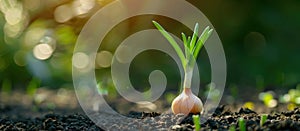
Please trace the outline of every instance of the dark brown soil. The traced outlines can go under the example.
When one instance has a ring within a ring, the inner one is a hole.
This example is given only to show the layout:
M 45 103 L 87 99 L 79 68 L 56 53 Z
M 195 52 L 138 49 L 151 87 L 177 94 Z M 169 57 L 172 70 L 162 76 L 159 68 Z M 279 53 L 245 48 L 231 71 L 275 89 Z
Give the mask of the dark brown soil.
M 235 127 L 236 130 L 239 130 L 238 121 L 239 118 L 244 118 L 246 122 L 246 126 L 247 130 L 271 130 L 269 131 L 278 130 L 291 130 L 295 131 L 300 130 L 300 109 L 298 108 L 292 111 L 277 113 L 272 113 L 268 114 L 268 120 L 262 125 L 264 126 L 260 126 L 260 117 L 261 115 L 251 110 L 242 108 L 237 112 L 232 112 L 229 110 L 227 110 L 225 106 L 221 106 L 216 109 L 216 110 L 212 117 L 208 119 L 205 123 L 201 124 L 201 130 L 209 130 L 213 129 L 220 130 L 228 130 L 231 126 Z M 193 125 L 192 114 L 191 114 L 185 118 L 181 123 L 170 128 L 170 129 L 175 130 L 193 130 L 194 126 Z
M 277 113 L 271 113 L 268 115 L 268 119 L 263 126 L 260 126 L 260 115 L 253 111 L 248 109 L 241 108 L 239 111 L 235 112 L 230 111 L 226 106 L 220 106 L 216 109 L 215 113 L 210 116 L 207 121 L 201 124 L 201 130 L 227 130 L 233 126 L 237 130 L 239 130 L 238 122 L 237 120 L 242 117 L 245 119 L 247 130 L 300 130 L 300 109 L 298 108 L 292 111 Z M 72 113 L 61 115 L 63 114 L 47 113 L 40 117 L 30 118 L 32 117 L 23 117 L 21 113 L 16 113 L 14 117 L 6 115 L 4 114 L 13 108 L 11 107 L 6 107 L 2 106 L 0 110 L 0 130 L 93 130 L 97 131 L 102 129 L 96 126 L 87 116 L 82 113 Z M 155 120 L 157 116 L 162 116 L 163 119 L 152 125 L 146 125 L 139 129 L 148 130 L 194 130 L 194 125 L 192 119 L 192 114 L 188 115 L 182 120 L 177 120 L 179 115 L 167 114 L 161 114 L 153 112 L 152 113 L 138 112 L 131 112 L 126 116 L 129 117 L 134 118 L 138 121 L 148 120 L 151 119 Z M 122 130 L 126 130 L 127 127 L 118 127 L 118 125 L 114 125 L 114 127 L 107 129 Z M 175 121 L 175 124 L 169 125 L 164 123 L 173 123 L 167 121 Z M 128 123 L 128 128 L 129 128 L 131 123 Z

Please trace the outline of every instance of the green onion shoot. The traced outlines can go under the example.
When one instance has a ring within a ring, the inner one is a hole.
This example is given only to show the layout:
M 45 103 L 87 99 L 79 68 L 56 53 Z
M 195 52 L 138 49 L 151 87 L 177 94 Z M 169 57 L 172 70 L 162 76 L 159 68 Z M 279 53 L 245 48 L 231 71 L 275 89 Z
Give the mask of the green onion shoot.
M 191 84 L 194 66 L 195 66 L 197 57 L 198 57 L 200 51 L 206 41 L 212 33 L 213 29 L 211 29 L 208 25 L 200 35 L 198 37 L 199 27 L 198 23 L 196 23 L 192 36 L 187 36 L 183 33 L 181 33 L 184 46 L 184 51 L 183 51 L 174 39 L 158 22 L 154 21 L 152 21 L 155 26 L 160 32 L 168 41 L 172 46 L 176 52 L 180 59 L 184 70 L 184 76 L 183 89 L 182 93 L 173 100 L 172 105 L 172 110 L 174 114 L 183 113 L 183 114 L 196 113 L 202 113 L 203 109 L 203 105 L 201 100 L 191 92 Z

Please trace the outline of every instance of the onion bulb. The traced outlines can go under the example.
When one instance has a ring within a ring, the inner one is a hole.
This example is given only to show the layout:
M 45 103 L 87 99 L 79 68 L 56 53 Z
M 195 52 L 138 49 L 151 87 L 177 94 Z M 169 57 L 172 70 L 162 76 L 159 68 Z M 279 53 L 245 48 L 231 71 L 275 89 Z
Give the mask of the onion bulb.
M 196 96 L 192 93 L 191 88 L 184 88 L 182 93 L 173 100 L 172 105 L 172 112 L 175 114 L 184 113 L 182 114 L 197 113 L 202 113 L 203 109 L 203 105 L 201 100 Z
M 193 93 L 191 90 L 191 83 L 192 79 L 193 69 L 189 68 L 186 69 L 183 86 L 184 87 L 182 93 L 173 100 L 172 105 L 172 110 L 174 114 L 177 114 L 182 113 L 188 115 L 186 114 L 192 113 L 196 114 L 197 113 L 202 113 L 203 109 L 203 105 L 201 100 L 195 95 Z

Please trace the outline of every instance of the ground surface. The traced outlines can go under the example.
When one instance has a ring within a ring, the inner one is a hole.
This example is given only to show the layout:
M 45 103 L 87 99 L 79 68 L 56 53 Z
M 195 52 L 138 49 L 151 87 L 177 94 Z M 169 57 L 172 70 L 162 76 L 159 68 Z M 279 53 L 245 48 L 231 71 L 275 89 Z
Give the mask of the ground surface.
M 201 130 L 228 130 L 230 126 L 234 126 L 238 131 L 239 127 L 237 122 L 238 118 L 243 117 L 246 122 L 246 126 L 248 130 L 300 130 L 300 109 L 298 108 L 292 111 L 286 112 L 275 113 L 271 113 L 268 115 L 268 119 L 264 125 L 260 127 L 260 115 L 253 111 L 248 109 L 242 108 L 236 112 L 232 112 L 225 106 L 219 106 L 216 110 L 214 114 L 211 115 L 207 121 L 201 124 Z M 23 117 L 22 114 L 16 113 L 15 116 L 7 116 L 5 112 L 10 112 L 13 107 L 2 106 L 0 110 L 1 111 L 0 120 L 0 130 L 97 130 L 103 130 L 97 126 L 85 115 L 81 112 L 77 113 L 56 114 L 52 112 L 45 113 L 43 116 L 37 117 Z M 182 119 L 181 115 L 165 114 L 161 114 L 153 112 L 152 113 L 136 112 L 130 112 L 126 117 L 135 118 L 123 127 L 116 124 L 107 127 L 107 129 L 112 130 L 181 130 L 194 130 L 194 125 L 192 119 L 192 114 L 189 115 Z M 113 120 L 115 118 L 108 116 L 105 117 L 109 120 Z M 125 123 L 127 121 L 122 121 Z M 143 124 L 146 122 L 148 124 Z
M 69 90 L 49 91 L 50 90 L 39 89 L 35 96 L 31 97 L 21 92 L 15 92 L 11 94 L 0 94 L 0 131 L 5 130 L 96 130 L 148 130 L 194 130 L 194 125 L 192 119 L 192 114 L 187 116 L 181 115 L 174 115 L 170 112 L 161 114 L 156 112 L 144 113 L 146 112 L 137 112 L 138 109 L 124 114 L 126 119 L 122 119 L 118 116 L 113 115 L 106 112 L 92 114 L 98 118 L 92 122 L 79 107 L 73 91 Z M 280 108 L 280 105 L 272 112 L 270 109 L 255 103 L 256 106 L 255 111 L 243 108 L 238 104 L 218 107 L 213 114 L 206 116 L 201 116 L 202 119 L 201 130 L 227 130 L 232 127 L 239 131 L 238 120 L 241 117 L 245 119 L 247 128 L 249 130 L 300 130 L 300 109 L 297 108 L 292 111 L 284 111 L 286 108 Z M 260 127 L 260 117 L 262 112 L 268 113 L 268 119 L 264 125 Z M 101 128 L 95 124 L 101 125 Z M 281 107 L 286 107 L 283 104 Z

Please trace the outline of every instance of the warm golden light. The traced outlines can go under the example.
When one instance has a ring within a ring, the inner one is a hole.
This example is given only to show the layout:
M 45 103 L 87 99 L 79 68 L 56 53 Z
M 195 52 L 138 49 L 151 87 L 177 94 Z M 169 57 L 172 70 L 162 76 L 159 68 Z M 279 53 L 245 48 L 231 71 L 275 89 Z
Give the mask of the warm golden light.
M 46 32 L 46 29 L 42 28 L 33 28 L 29 30 L 28 30 L 25 35 L 24 38 L 24 44 L 27 46 L 32 46 L 40 42 L 40 41 L 44 36 Z
M 93 0 L 75 0 L 72 4 L 73 10 L 75 15 L 82 15 L 88 13 L 95 5 L 95 1 Z
M 53 52 L 53 50 L 51 46 L 47 44 L 39 44 L 35 46 L 33 50 L 33 53 L 36 58 L 40 60 L 45 60 L 49 58 L 49 56 L 50 58 Z
M 7 23 L 5 23 L 4 27 L 4 31 L 5 35 L 9 37 L 14 38 L 20 35 L 20 34 L 22 30 L 22 26 L 19 24 L 11 25 Z
M 33 11 L 38 9 L 41 5 L 41 1 L 39 0 L 22 0 L 24 1 L 24 5 L 26 9 Z
M 21 4 L 17 4 L 16 7 L 12 8 L 8 8 L 6 12 L 5 13 L 5 18 L 7 22 L 8 23 L 12 25 L 14 25 L 20 22 L 21 21 L 23 12 L 22 13 L 23 9 Z
M 62 23 L 66 22 L 71 19 L 72 19 L 74 15 L 72 9 L 70 5 L 62 5 L 60 6 L 55 9 L 54 16 L 56 21 L 60 23 Z

